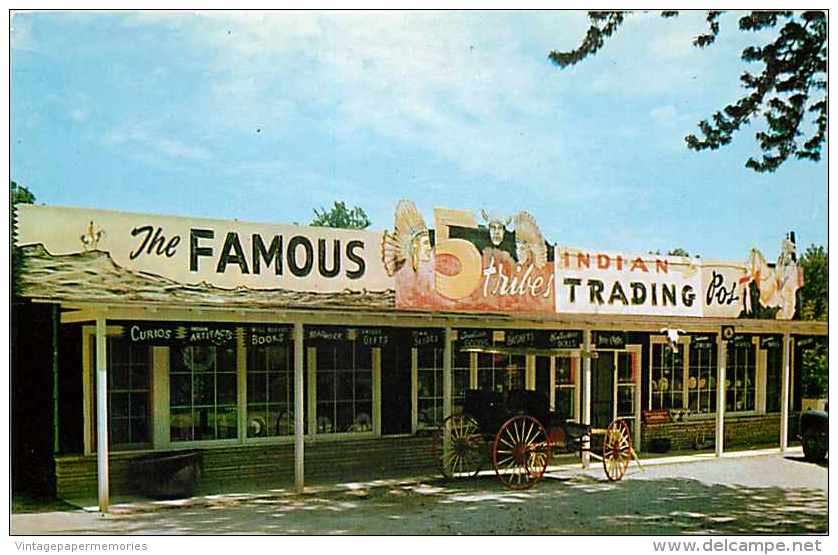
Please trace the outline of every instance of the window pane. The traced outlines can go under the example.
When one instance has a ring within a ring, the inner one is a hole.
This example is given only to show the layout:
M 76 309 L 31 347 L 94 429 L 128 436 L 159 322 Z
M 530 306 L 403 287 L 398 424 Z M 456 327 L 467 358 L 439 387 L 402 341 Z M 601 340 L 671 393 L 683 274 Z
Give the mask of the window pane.
M 172 374 L 170 377 L 170 403 L 172 407 L 191 406 L 192 394 L 191 387 L 192 383 L 190 374 Z
M 317 353 L 317 376 L 316 380 L 317 416 L 317 433 L 355 433 L 372 431 L 371 410 L 363 408 L 371 406 L 372 392 L 372 348 L 361 345 L 356 341 L 347 340 L 333 343 L 316 345 Z M 278 397 L 290 400 L 290 388 L 293 382 L 289 379 L 285 382 L 278 381 L 273 387 Z
M 125 418 L 129 416 L 129 393 L 111 393 L 110 398 L 110 407 L 111 417 L 116 418 Z
M 170 374 L 171 441 L 211 440 L 237 437 L 238 430 L 237 415 L 237 378 L 235 360 L 235 349 L 210 346 L 198 346 L 170 347 L 170 366 L 174 371 Z
M 187 441 L 193 439 L 193 423 L 194 419 L 190 408 L 185 409 L 172 409 L 170 413 L 170 428 L 172 441 Z

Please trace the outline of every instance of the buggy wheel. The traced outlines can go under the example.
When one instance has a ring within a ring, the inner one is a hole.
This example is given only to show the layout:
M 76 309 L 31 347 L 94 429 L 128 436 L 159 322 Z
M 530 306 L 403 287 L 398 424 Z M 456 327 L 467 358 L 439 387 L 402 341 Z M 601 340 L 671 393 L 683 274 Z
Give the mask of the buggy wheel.
M 530 416 L 516 416 L 506 421 L 501 427 L 495 438 L 492 447 L 492 461 L 494 469 L 501 482 L 511 489 L 529 489 L 543 477 L 551 455 L 551 447 L 545 430 L 539 421 Z
M 621 479 L 625 474 L 632 457 L 631 437 L 628 425 L 623 419 L 616 419 L 610 424 L 605 433 L 603 440 L 603 463 L 606 474 L 609 480 L 616 481 Z
M 434 458 L 438 463 L 442 474 L 447 478 L 452 478 L 457 475 L 476 476 L 482 466 L 483 452 L 483 439 L 477 421 L 468 415 L 452 415 L 446 418 L 435 435 L 433 444 Z

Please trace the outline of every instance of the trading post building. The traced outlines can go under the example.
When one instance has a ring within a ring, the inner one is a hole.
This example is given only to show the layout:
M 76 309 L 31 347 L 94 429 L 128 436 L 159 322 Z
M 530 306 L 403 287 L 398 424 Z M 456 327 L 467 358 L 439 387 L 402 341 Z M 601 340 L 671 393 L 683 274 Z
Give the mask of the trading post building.
M 290 225 L 274 225 L 19 204 L 14 221 L 13 384 L 13 480 L 41 486 L 66 498 L 98 495 L 104 509 L 111 494 L 142 493 L 142 477 L 166 481 L 144 465 L 200 455 L 199 490 L 210 491 L 245 479 L 257 484 L 284 480 L 300 489 L 304 481 L 430 472 L 434 467 L 430 437 L 446 416 L 461 411 L 467 389 L 537 390 L 565 417 L 600 426 L 620 417 L 628 421 L 636 451 L 707 451 L 761 447 L 786 449 L 801 407 L 800 366 L 803 351 L 827 339 L 827 323 L 794 320 L 796 293 L 804 278 L 797 262 L 793 235 L 784 240 L 776 263 L 768 264 L 760 252 L 743 250 L 742 263 L 587 249 L 548 243 L 530 213 L 502 216 L 435 208 L 432 229 L 412 202 L 403 199 L 395 208 L 394 227 L 383 232 Z M 757 306 L 777 309 L 771 320 L 750 317 Z

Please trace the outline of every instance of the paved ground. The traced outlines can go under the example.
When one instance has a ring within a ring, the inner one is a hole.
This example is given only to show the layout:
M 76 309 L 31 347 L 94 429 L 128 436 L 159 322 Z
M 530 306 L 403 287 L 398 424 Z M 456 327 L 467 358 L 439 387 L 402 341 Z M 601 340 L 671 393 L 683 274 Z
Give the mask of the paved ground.
M 633 465 L 622 482 L 609 483 L 598 465 L 586 471 L 563 469 L 551 475 L 529 492 L 508 492 L 490 475 L 468 480 L 428 480 L 307 493 L 302 496 L 222 497 L 187 507 L 119 514 L 101 518 L 97 513 L 73 512 L 12 515 L 12 534 L 285 534 L 650 534 L 654 535 L 708 533 L 743 534 L 825 533 L 828 527 L 827 503 L 828 465 L 811 464 L 794 454 L 741 457 L 676 464 L 646 465 L 641 469 Z

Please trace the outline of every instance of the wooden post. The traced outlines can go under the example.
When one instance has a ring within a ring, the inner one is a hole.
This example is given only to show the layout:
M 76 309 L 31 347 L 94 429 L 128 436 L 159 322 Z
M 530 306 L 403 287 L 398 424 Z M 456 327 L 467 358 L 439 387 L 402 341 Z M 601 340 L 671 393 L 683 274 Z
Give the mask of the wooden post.
M 294 447 L 295 461 L 295 490 L 298 494 L 303 493 L 304 487 L 304 393 L 303 389 L 305 353 L 304 344 L 304 331 L 302 322 L 295 322 L 294 327 L 294 415 L 295 437 Z
M 717 379 L 717 391 L 715 439 L 715 453 L 716 457 L 721 457 L 724 451 L 724 422 L 726 391 L 725 385 L 726 375 L 727 342 L 720 333 L 717 345 L 718 353 L 717 358 L 718 362 Z
M 52 392 L 53 404 L 53 453 L 58 454 L 60 450 L 60 441 L 59 436 L 60 432 L 59 421 L 59 346 L 60 322 L 60 312 L 58 304 L 52 304 L 52 356 L 53 388 Z
M 453 371 L 452 367 L 453 361 L 453 331 L 450 327 L 446 327 L 445 330 L 443 360 L 443 418 L 446 418 L 452 414 L 453 410 Z
M 583 380 L 582 423 L 589 426 L 591 422 L 591 339 L 592 333 L 590 329 L 583 330 Z M 590 446 L 590 437 L 586 437 L 583 441 L 582 463 L 584 468 L 588 467 L 590 463 L 590 456 L 589 452 Z
M 783 453 L 787 450 L 788 443 L 789 406 L 790 404 L 789 394 L 790 388 L 790 368 L 791 338 L 790 333 L 786 331 L 783 337 L 783 359 L 781 389 L 781 411 L 780 434 L 780 452 Z
M 99 511 L 107 514 L 109 506 L 109 475 L 108 452 L 108 419 L 107 386 L 107 359 L 106 336 L 106 321 L 104 315 L 98 314 L 96 321 L 96 377 L 97 425 L 97 467 Z

